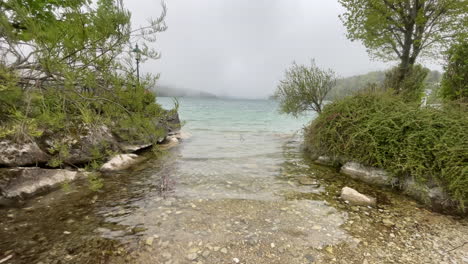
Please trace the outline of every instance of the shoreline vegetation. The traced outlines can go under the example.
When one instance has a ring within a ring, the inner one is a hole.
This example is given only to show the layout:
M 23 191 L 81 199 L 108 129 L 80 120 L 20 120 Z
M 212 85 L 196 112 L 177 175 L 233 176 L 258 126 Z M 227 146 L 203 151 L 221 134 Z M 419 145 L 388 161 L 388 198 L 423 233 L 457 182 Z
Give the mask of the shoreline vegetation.
M 180 128 L 177 100 L 173 110 L 165 110 L 156 102 L 156 96 L 150 89 L 157 81 L 158 75 L 147 74 L 140 76 L 135 64 L 151 59 L 159 59 L 159 53 L 146 45 L 155 41 L 157 34 L 166 30 L 165 22 L 166 8 L 163 2 L 160 17 L 149 20 L 147 25 L 134 29 L 130 22 L 131 14 L 120 1 L 102 0 L 92 3 L 88 1 L 45 1 L 1 1 L 0 6 L 0 137 L 1 196 L 7 196 L 12 186 L 26 182 L 38 185 L 41 180 L 50 181 L 52 185 L 74 179 L 77 171 L 86 170 L 91 188 L 98 188 L 103 184 L 97 173 L 103 164 L 114 157 L 149 148 L 156 154 L 160 153 L 159 143 L 170 142 Z M 31 173 L 32 169 L 18 169 L 24 167 L 37 167 L 42 173 Z M 23 193 L 13 192 L 15 197 L 21 197 Z
M 342 172 L 368 182 L 378 179 L 382 183 L 382 168 L 385 172 L 385 184 L 403 190 L 432 208 L 436 205 L 466 215 L 468 203 L 468 115 L 468 64 L 466 59 L 468 50 L 466 19 L 467 7 L 460 1 L 430 2 L 408 1 L 404 4 L 392 1 L 339 0 L 345 11 L 340 17 L 347 31 L 347 37 L 351 40 L 360 41 L 368 50 L 368 54 L 383 61 L 398 61 L 399 65 L 383 73 L 377 72 L 346 79 L 337 79 L 332 69 L 319 69 L 312 60 L 311 66 L 294 64 L 287 69 L 283 80 L 279 83 L 275 97 L 280 102 L 280 112 L 297 116 L 314 110 L 319 116 L 305 128 L 305 148 L 321 163 L 343 165 Z M 419 57 L 446 58 L 442 79 L 438 72 L 433 72 L 416 62 Z M 333 101 L 324 105 L 324 100 Z

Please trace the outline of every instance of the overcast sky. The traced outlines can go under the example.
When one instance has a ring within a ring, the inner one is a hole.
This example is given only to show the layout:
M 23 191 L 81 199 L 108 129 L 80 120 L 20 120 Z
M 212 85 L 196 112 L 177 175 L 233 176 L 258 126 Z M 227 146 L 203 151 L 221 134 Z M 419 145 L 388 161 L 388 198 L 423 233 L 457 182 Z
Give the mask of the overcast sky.
M 254 98 L 265 97 L 272 94 L 287 67 L 294 61 L 307 64 L 313 57 L 319 66 L 333 69 L 341 76 L 349 76 L 387 68 L 390 64 L 370 60 L 364 48 L 360 43 L 352 42 L 346 39 L 345 30 L 338 16 L 343 10 L 336 0 L 166 0 L 168 11 L 166 19 L 168 30 L 159 35 L 159 39 L 154 45 L 162 54 L 162 59 L 142 64 L 142 72 L 161 73 L 160 83 L 176 87 L 204 91 L 220 95 Z M 158 17 L 161 9 L 159 0 L 125 0 L 126 7 L 132 12 L 132 21 L 134 26 L 143 25 L 148 17 Z

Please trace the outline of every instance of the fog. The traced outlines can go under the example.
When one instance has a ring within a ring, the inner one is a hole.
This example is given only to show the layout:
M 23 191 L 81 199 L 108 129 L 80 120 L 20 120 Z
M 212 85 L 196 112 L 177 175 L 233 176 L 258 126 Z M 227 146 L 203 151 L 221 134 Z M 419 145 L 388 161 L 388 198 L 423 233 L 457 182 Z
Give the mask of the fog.
M 344 77 L 388 68 L 393 65 L 371 60 L 362 44 L 347 40 L 344 27 L 338 17 L 343 10 L 337 1 L 331 0 L 166 0 L 168 10 L 166 21 L 169 30 L 160 34 L 157 42 L 152 45 L 163 54 L 160 60 L 148 61 L 141 66 L 141 72 L 161 73 L 160 84 L 178 88 L 198 90 L 224 96 L 251 98 L 267 97 L 273 93 L 286 68 L 294 61 L 301 63 L 309 63 L 310 59 L 315 59 L 318 66 L 335 70 L 340 76 Z M 132 13 L 133 26 L 144 25 L 147 18 L 160 16 L 161 2 L 154 0 L 124 0 L 125 5 Z

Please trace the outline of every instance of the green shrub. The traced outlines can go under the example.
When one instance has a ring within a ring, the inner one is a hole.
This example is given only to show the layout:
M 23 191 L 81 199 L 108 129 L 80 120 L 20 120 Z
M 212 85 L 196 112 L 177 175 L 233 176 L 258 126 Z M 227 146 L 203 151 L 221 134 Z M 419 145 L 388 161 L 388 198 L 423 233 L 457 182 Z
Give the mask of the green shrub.
M 422 183 L 431 182 L 443 187 L 459 204 L 462 211 L 468 202 L 468 142 L 468 112 L 465 105 L 447 105 L 440 109 L 430 108 L 420 108 L 417 103 L 407 103 L 400 97 L 382 93 L 363 93 L 328 104 L 322 113 L 306 130 L 306 146 L 312 151 L 322 155 L 328 155 L 334 157 L 345 157 L 367 165 L 384 168 L 392 173 L 397 178 L 414 177 L 417 182 Z
M 448 58 L 447 57 L 448 62 L 446 66 L 441 85 L 441 97 L 451 100 L 458 100 L 468 102 L 468 42 L 466 39 L 462 39 L 453 45 L 447 52 Z
M 385 73 L 385 78 L 382 85 L 385 90 L 393 90 L 402 95 L 406 102 L 410 102 L 415 101 L 420 102 L 422 96 L 425 89 L 425 81 L 430 71 L 430 70 L 420 65 L 414 65 L 408 69 L 408 71 L 405 75 L 404 79 L 400 82 L 401 75 L 401 71 L 400 67 L 395 67 L 391 69 Z

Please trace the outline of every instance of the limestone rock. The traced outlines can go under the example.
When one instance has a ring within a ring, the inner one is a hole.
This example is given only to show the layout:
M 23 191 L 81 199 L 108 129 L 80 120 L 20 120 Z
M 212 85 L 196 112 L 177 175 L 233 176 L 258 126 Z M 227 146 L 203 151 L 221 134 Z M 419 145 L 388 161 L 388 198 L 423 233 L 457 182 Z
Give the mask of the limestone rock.
M 35 194 L 42 193 L 60 186 L 64 181 L 71 181 L 75 179 L 80 175 L 77 171 L 73 171 L 61 169 L 45 169 L 34 167 L 23 168 L 19 167 L 20 168 L 8 169 L 4 169 L 0 170 L 0 191 L 1 195 L 7 198 L 25 197 L 29 197 Z
M 349 201 L 350 204 L 356 205 L 369 206 L 373 206 L 377 203 L 375 198 L 364 195 L 353 189 L 348 187 L 344 187 L 341 192 L 341 194 L 340 198 L 344 200 Z
M 320 156 L 314 161 L 319 164 L 324 165 L 330 166 L 333 165 L 333 162 L 331 158 L 326 156 Z
M 128 168 L 137 163 L 140 162 L 139 156 L 135 154 L 120 154 L 113 157 L 107 162 L 101 166 L 100 170 L 103 171 L 116 171 L 128 169 Z
M 67 145 L 69 154 L 63 157 L 63 162 L 66 164 L 85 164 L 95 159 L 96 150 L 101 151 L 108 150 L 119 151 L 117 142 L 110 130 L 106 125 L 96 127 L 92 127 L 82 126 L 78 128 L 76 134 L 56 135 L 50 132 L 44 133 L 40 140 L 41 142 L 42 149 L 52 149 L 58 145 Z M 49 153 L 53 155 L 57 153 Z
M 354 162 L 348 162 L 342 166 L 340 172 L 351 177 L 351 178 L 360 180 L 367 183 L 382 186 L 388 186 L 392 184 L 391 179 L 387 172 L 381 169 L 370 167 L 364 166 L 358 163 Z
M 14 167 L 21 166 L 31 165 L 35 165 L 39 163 L 44 163 L 48 161 L 50 157 L 43 151 L 39 147 L 35 142 L 18 143 L 7 139 L 2 139 L 4 140 L 0 140 L 0 166 Z
M 451 208 L 456 206 L 456 202 L 452 200 L 448 194 L 440 187 L 435 184 L 425 183 L 427 184 L 419 184 L 411 177 L 405 179 L 401 187 L 404 193 L 410 196 L 420 202 L 433 208 L 437 210 Z

